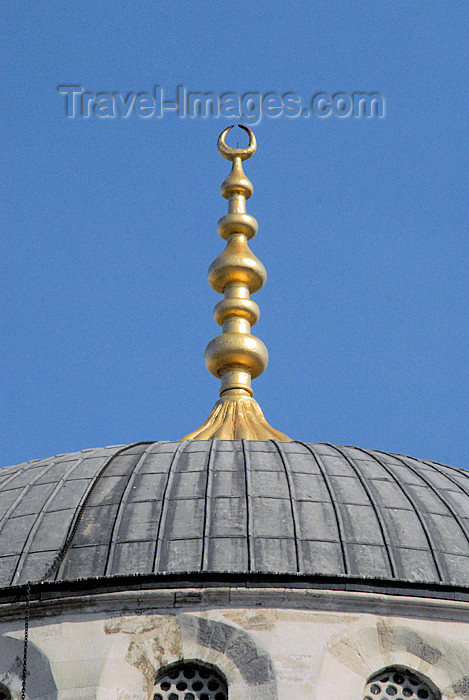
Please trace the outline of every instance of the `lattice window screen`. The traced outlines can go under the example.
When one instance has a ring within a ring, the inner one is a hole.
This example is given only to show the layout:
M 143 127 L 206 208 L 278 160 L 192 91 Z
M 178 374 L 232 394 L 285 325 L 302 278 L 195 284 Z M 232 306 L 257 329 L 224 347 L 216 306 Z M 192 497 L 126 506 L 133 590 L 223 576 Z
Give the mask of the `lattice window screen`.
M 215 671 L 207 667 L 193 663 L 182 663 L 165 670 L 162 674 L 157 676 L 154 691 L 153 700 L 228 700 L 228 690 L 226 684 Z
M 434 693 L 427 684 L 410 671 L 405 669 L 390 668 L 382 671 L 374 675 L 368 682 L 364 690 L 363 700 L 440 700 L 440 696 Z

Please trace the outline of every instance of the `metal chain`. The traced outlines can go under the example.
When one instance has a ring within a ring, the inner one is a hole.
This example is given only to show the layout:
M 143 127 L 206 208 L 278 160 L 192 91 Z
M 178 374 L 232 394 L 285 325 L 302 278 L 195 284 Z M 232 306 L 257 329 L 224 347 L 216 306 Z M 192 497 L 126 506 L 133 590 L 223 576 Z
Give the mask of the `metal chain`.
M 129 444 L 114 452 L 106 461 L 94 478 L 86 495 L 77 512 L 78 514 L 64 543 L 55 559 L 49 568 L 43 576 L 38 582 L 42 583 L 49 579 L 52 575 L 56 573 L 69 550 L 78 529 L 83 519 L 86 507 L 98 483 L 105 472 L 114 459 L 118 457 L 130 449 L 141 445 L 152 444 L 152 441 L 140 441 L 138 442 Z
M 86 496 L 79 509 L 78 515 L 72 528 L 58 554 L 52 564 L 41 579 L 35 583 L 42 583 L 55 574 L 66 555 L 71 545 L 84 514 L 88 502 L 94 489 L 104 473 L 115 457 L 120 455 L 129 449 L 140 445 L 151 444 L 151 441 L 139 441 L 125 446 L 114 453 L 107 459 L 95 478 Z M 31 581 L 28 581 L 26 589 L 26 599 L 25 618 L 24 637 L 23 660 L 21 700 L 26 700 L 27 657 L 28 653 L 28 645 L 30 614 L 31 600 Z
M 31 582 L 28 581 L 26 589 L 26 597 L 25 618 L 24 637 L 23 658 L 22 681 L 21 700 L 26 700 L 26 690 L 27 668 L 28 643 L 29 631 L 30 614 L 31 592 Z

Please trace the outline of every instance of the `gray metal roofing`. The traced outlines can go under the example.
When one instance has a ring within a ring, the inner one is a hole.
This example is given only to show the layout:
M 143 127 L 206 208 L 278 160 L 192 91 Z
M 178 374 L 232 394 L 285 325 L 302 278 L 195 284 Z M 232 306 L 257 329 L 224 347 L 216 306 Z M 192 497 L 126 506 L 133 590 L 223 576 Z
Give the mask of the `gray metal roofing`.
M 0 587 L 42 579 L 55 561 L 52 580 L 72 580 L 89 577 L 168 572 L 266 572 L 338 575 L 453 585 L 469 585 L 469 471 L 384 452 L 322 444 L 214 440 L 202 441 L 144 443 L 93 449 L 0 469 Z

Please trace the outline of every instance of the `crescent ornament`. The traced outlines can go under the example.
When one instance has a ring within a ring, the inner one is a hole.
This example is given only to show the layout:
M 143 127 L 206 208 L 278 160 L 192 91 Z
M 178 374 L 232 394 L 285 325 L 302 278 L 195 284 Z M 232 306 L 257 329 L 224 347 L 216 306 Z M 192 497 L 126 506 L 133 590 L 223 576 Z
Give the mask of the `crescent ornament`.
M 234 125 L 227 127 L 220 135 L 218 139 L 217 146 L 219 153 L 226 159 L 232 161 L 236 158 L 240 158 L 243 161 L 251 157 L 256 150 L 257 146 L 256 139 L 252 131 L 247 127 L 242 124 L 238 124 L 239 127 L 248 133 L 249 137 L 249 145 L 245 148 L 242 149 L 229 147 L 226 143 L 225 138 L 228 132 L 232 129 Z

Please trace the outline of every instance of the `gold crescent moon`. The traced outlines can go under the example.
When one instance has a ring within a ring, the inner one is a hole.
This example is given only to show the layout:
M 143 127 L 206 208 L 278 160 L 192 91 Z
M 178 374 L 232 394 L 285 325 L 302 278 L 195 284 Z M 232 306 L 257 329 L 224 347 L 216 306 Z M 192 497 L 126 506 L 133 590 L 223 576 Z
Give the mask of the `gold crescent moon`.
M 234 125 L 227 127 L 220 135 L 218 139 L 217 146 L 219 152 L 225 159 L 233 161 L 237 156 L 243 161 L 251 157 L 256 150 L 257 146 L 256 139 L 252 131 L 247 127 L 242 124 L 238 124 L 239 127 L 248 133 L 249 137 L 249 145 L 243 149 L 229 147 L 224 140 L 228 132 L 232 129 Z

